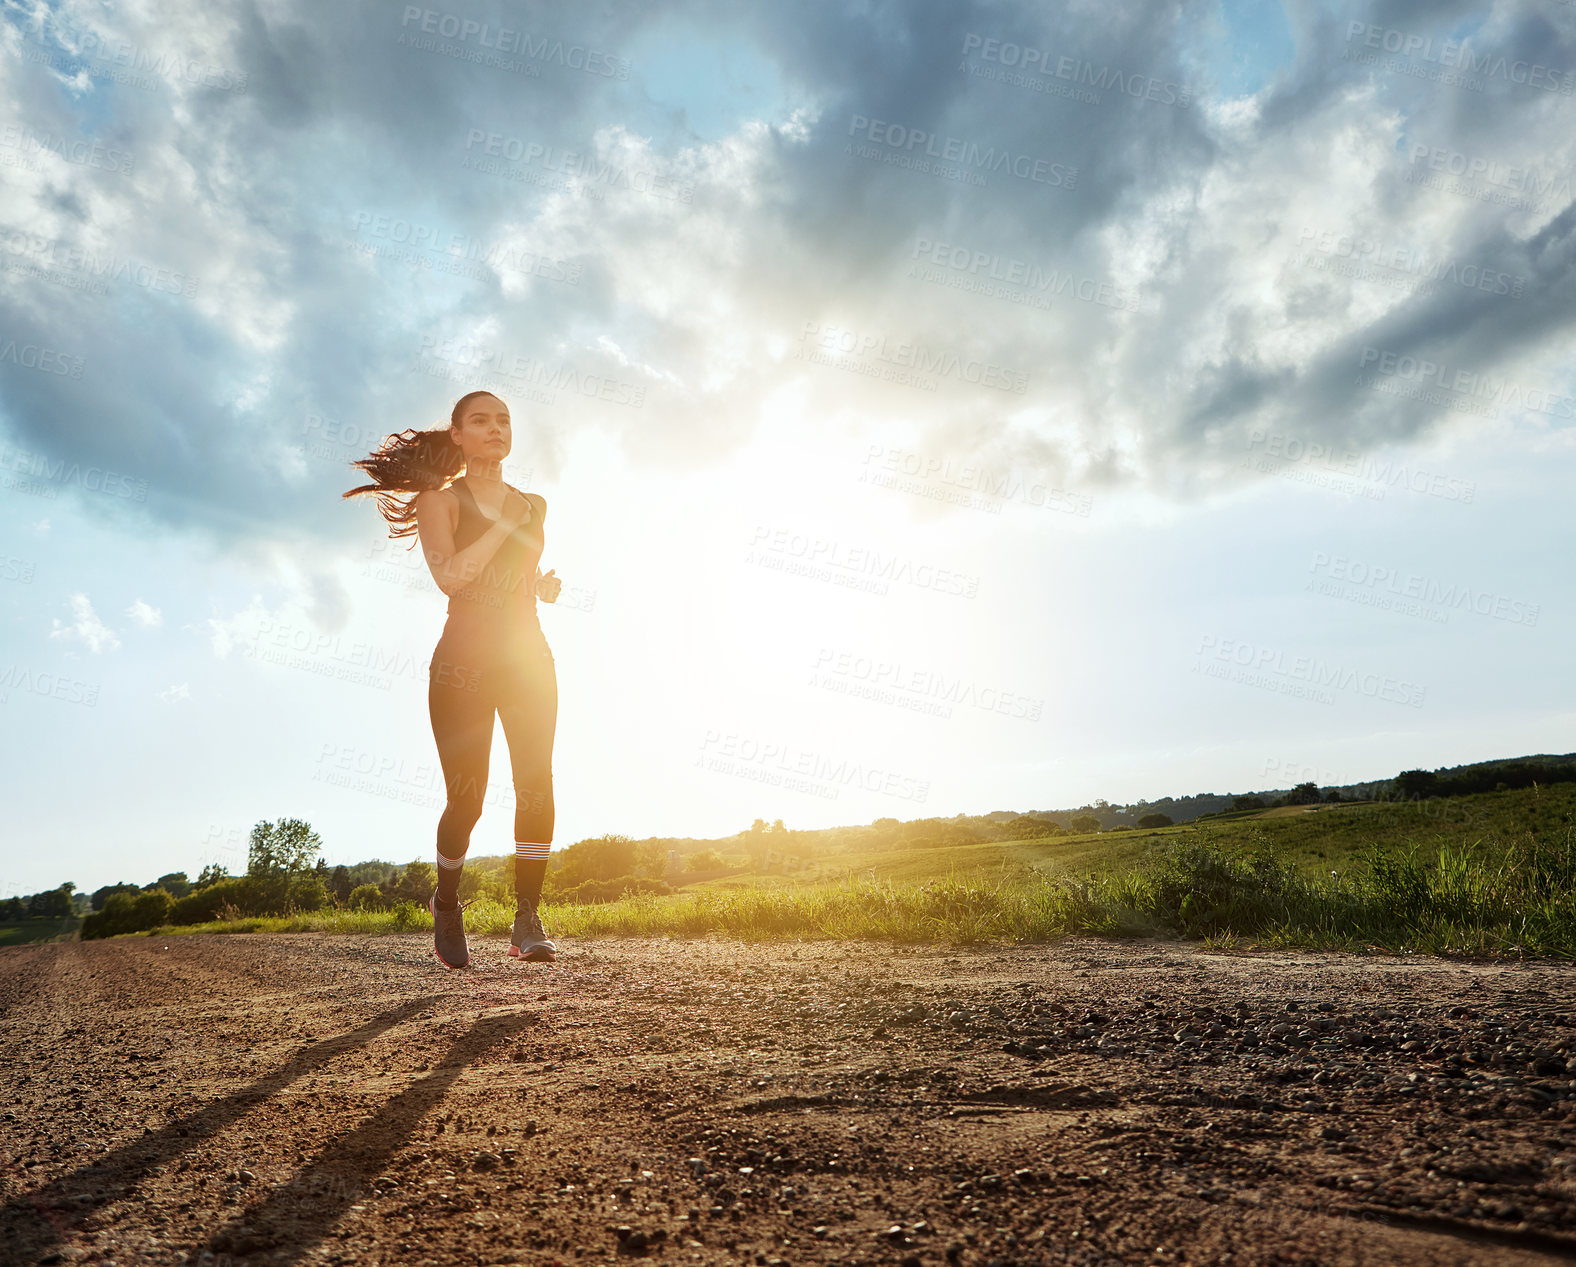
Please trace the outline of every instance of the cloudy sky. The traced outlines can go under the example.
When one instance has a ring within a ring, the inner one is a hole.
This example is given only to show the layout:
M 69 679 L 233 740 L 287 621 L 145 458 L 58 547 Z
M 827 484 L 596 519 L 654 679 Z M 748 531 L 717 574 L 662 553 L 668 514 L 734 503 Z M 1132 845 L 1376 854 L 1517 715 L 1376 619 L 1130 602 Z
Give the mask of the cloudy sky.
M 778 817 L 793 828 L 1373 778 L 1405 769 L 1572 748 L 1570 484 L 1576 468 L 1572 367 L 1576 8 L 1563 4 L 909 4 L 408 5 L 8 3 L 0 11 L 0 638 L 8 823 L 0 894 L 244 864 L 249 827 L 282 816 L 309 820 L 330 862 L 430 857 L 443 789 L 426 705 L 426 668 L 445 610 L 418 554 L 393 541 L 350 464 L 395 430 L 442 425 L 459 394 L 486 386 L 511 405 L 516 437 L 505 477 L 548 498 L 546 555 L 565 589 L 540 615 L 559 672 L 556 844 L 610 832 L 715 836 Z M 473 853 L 510 851 L 512 795 L 501 729 Z

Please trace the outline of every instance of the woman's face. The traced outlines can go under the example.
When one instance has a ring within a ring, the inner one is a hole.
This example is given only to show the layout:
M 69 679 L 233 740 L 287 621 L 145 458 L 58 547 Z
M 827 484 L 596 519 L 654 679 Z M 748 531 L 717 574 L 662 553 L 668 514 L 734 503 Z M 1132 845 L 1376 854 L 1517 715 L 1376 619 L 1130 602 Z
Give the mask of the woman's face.
M 479 396 L 467 403 L 462 412 L 458 429 L 450 429 L 469 464 L 480 459 L 501 461 L 509 455 L 512 445 L 510 416 L 506 405 L 494 395 Z

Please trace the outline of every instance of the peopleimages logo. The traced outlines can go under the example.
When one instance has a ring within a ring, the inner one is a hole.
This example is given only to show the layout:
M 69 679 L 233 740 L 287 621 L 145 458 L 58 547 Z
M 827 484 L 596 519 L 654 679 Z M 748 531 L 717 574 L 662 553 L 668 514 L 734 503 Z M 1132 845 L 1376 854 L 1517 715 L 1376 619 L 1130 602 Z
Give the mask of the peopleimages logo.
M 1479 181 L 1512 193 L 1525 195 L 1532 203 L 1541 203 L 1551 196 L 1563 203 L 1572 199 L 1572 184 L 1568 175 L 1547 175 L 1535 168 L 1510 166 L 1499 161 L 1444 148 L 1419 143 L 1413 145 L 1410 152 L 1410 161 L 1413 168 L 1425 168 L 1429 171 L 1459 177 L 1468 181 Z
M 982 508 L 1000 511 L 992 502 L 1019 500 L 1028 505 L 1088 517 L 1093 501 L 1088 495 L 1072 494 L 1039 481 L 1028 482 L 1012 471 L 1002 472 L 977 464 L 955 463 L 950 456 L 927 455 L 896 446 L 873 443 L 868 447 L 861 481 L 928 495 L 926 486 L 947 486 L 979 493 L 989 500 L 979 503 Z M 878 467 L 891 473 L 891 478 L 881 476 L 872 469 Z M 941 499 L 966 502 L 970 499 L 949 497 Z
M 864 139 L 912 157 L 916 151 L 926 158 L 961 164 L 979 171 L 998 173 L 1004 170 L 1015 177 L 1070 190 L 1076 185 L 1077 167 L 991 145 L 982 148 L 979 143 L 949 136 L 941 137 L 926 131 L 855 114 L 851 116 L 847 135 Z
M 0 670 L 0 703 L 8 703 L 12 690 L 54 699 L 64 702 L 95 706 L 98 702 L 101 684 L 91 683 L 45 671 L 39 671 L 13 663 Z
M 107 146 L 99 142 L 80 139 L 73 140 L 63 135 L 46 131 L 42 134 L 18 124 L 10 124 L 0 128 L 0 146 L 17 149 L 29 154 L 52 153 L 64 161 L 93 168 L 128 174 L 133 170 L 133 156 L 127 152 Z
M 551 63 L 592 74 L 626 80 L 630 69 L 630 61 L 580 44 L 542 37 L 535 39 L 527 32 L 481 22 L 455 14 L 406 5 L 403 11 L 401 28 L 413 27 L 422 34 L 456 40 L 462 45 L 474 42 L 478 49 Z
M 142 91 L 154 86 L 154 80 L 229 91 L 244 90 L 249 74 L 190 58 L 176 52 L 142 47 L 132 41 L 83 26 L 67 25 L 49 6 L 38 5 L 24 32 L 27 38 L 46 47 L 44 52 L 27 60 L 42 62 L 69 74 L 103 78 Z M 47 47 L 52 36 L 55 47 Z M 105 68 L 96 70 L 94 62 Z
M 20 344 L 14 339 L 0 339 L 0 364 L 9 364 L 78 379 L 83 376 L 84 362 L 82 357 L 33 344 Z
M 1449 500 L 1470 503 L 1475 499 L 1476 484 L 1393 461 L 1365 455 L 1353 450 L 1335 450 L 1323 442 L 1306 440 L 1295 435 L 1254 429 L 1249 436 L 1246 448 L 1288 463 L 1304 462 L 1318 465 L 1329 471 L 1386 487 L 1404 486 L 1414 492 L 1431 494 Z
M 1040 721 L 1044 698 L 1027 696 L 1008 687 L 982 685 L 962 675 L 948 676 L 944 671 L 906 666 L 898 662 L 822 647 L 814 658 L 809 685 L 834 686 L 843 692 L 890 703 L 901 702 L 904 696 L 920 697 L 947 705 L 956 704 L 1031 721 Z M 951 715 L 948 708 L 941 715 Z
M 17 471 L 33 479 L 59 484 L 74 484 L 85 490 L 129 498 L 140 502 L 146 500 L 148 484 L 145 479 L 137 479 L 96 466 L 84 467 L 74 461 L 68 463 L 64 458 L 52 460 L 44 453 L 14 448 L 7 444 L 0 444 L 0 471 Z
M 579 285 L 583 265 L 541 255 L 510 242 L 484 240 L 462 231 L 445 231 L 434 225 L 367 211 L 357 211 L 352 223 L 358 237 L 363 234 L 384 240 L 379 245 L 367 247 L 358 242 L 353 245 L 369 254 L 387 253 L 396 257 L 421 260 L 428 267 L 434 266 L 417 252 L 429 252 L 440 257 L 438 271 L 464 271 L 462 265 L 472 265 L 499 273 L 506 271 Z
M 1353 20 L 1348 23 L 1347 43 L 1419 60 L 1468 74 L 1500 79 L 1568 96 L 1576 91 L 1576 78 L 1570 71 L 1520 59 L 1512 59 L 1493 51 L 1476 55 L 1466 41 L 1442 39 Z
M 1469 289 L 1521 299 L 1529 278 L 1446 256 L 1430 256 L 1426 249 L 1399 244 L 1387 244 L 1363 237 L 1303 226 L 1298 234 L 1298 245 L 1308 251 L 1365 264 L 1430 281 L 1447 281 Z
M 870 357 L 904 370 L 912 370 L 919 374 L 953 378 L 959 381 L 1018 394 L 1027 393 L 1027 372 L 965 356 L 946 348 L 939 349 L 910 341 L 894 341 L 884 334 L 858 331 L 833 325 L 822 326 L 818 321 L 806 320 L 800 334 L 801 354 L 811 348 L 861 359 Z
M 1011 287 L 1132 311 L 1138 308 L 1138 298 L 1121 292 L 1108 281 L 1073 275 L 991 252 L 973 249 L 966 246 L 917 237 L 911 252 L 911 258 L 941 265 L 956 272 L 1007 284 Z
M 496 381 L 507 390 L 528 393 L 535 403 L 554 404 L 559 391 L 635 408 L 643 407 L 645 386 L 614 379 L 562 362 L 551 364 L 524 354 L 509 354 L 500 350 L 455 339 L 423 335 L 416 358 L 417 367 L 433 377 L 446 377 L 459 382 Z
M 865 790 L 921 803 L 927 799 L 930 781 L 837 754 L 798 749 L 786 742 L 762 741 L 749 735 L 707 728 L 695 763 L 697 767 L 836 799 L 842 788 L 852 785 Z
M 745 561 L 762 567 L 885 594 L 889 583 L 899 582 L 971 599 L 978 596 L 979 577 L 924 563 L 897 554 L 883 555 L 879 549 L 857 546 L 788 529 L 757 525 Z
M 48 275 L 78 282 L 127 281 L 155 292 L 195 296 L 197 284 L 195 277 L 112 253 L 106 254 L 51 238 L 22 227 L 0 223 L 0 254 L 31 262 L 41 269 L 60 269 L 61 273 Z M 106 287 L 100 285 L 92 288 L 95 293 L 106 293 Z M 14 264 L 2 265 L 16 271 L 26 271 Z
M 1081 58 L 1065 55 L 1054 58 L 1049 50 L 969 33 L 964 38 L 963 57 L 976 53 L 982 61 L 996 63 L 1005 68 L 1019 68 L 1023 76 L 1036 75 L 1058 78 L 1092 89 L 1113 91 L 1136 100 L 1158 101 L 1162 104 L 1188 106 L 1193 95 L 1189 89 L 1171 81 L 1163 81 L 1146 74 L 1116 70 L 1108 66 L 1096 67 L 1094 63 Z M 1018 77 L 1008 79 L 1002 76 L 1006 82 L 1018 82 Z
M 651 168 L 629 168 L 580 151 L 562 149 L 533 140 L 473 128 L 467 132 L 465 165 L 488 171 L 485 159 L 500 159 L 525 167 L 536 165 L 544 171 L 575 178 L 590 186 L 627 190 L 689 204 L 693 202 L 695 184 Z M 487 158 L 477 158 L 473 150 L 478 150 Z
M 1544 389 L 1525 387 L 1508 379 L 1496 379 L 1487 373 L 1472 371 L 1428 359 L 1365 345 L 1360 355 L 1359 368 L 1373 367 L 1378 373 L 1499 405 L 1524 409 L 1563 419 L 1576 418 L 1576 398 Z
M 1256 646 L 1246 641 L 1207 634 L 1201 636 L 1193 671 L 1210 676 L 1226 676 L 1219 672 L 1211 672 L 1209 661 L 1251 674 L 1266 674 L 1285 682 L 1296 683 L 1312 691 L 1351 690 L 1362 695 L 1414 707 L 1423 706 L 1426 688 L 1388 675 L 1362 671 L 1307 655 L 1289 655 L 1281 649 Z
M 1414 600 L 1443 609 L 1469 610 L 1475 613 L 1516 624 L 1536 625 L 1541 607 L 1461 583 L 1447 583 L 1425 575 L 1400 571 L 1392 566 L 1372 564 L 1362 560 L 1317 551 L 1309 570 L 1332 580 L 1377 592 L 1381 591 L 1393 598 Z

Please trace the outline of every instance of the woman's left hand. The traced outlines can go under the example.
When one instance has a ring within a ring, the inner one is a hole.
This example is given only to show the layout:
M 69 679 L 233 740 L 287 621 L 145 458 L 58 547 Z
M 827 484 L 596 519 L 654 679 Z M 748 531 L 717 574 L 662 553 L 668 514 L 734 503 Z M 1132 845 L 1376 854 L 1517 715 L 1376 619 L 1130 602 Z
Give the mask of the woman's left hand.
M 561 590 L 561 580 L 554 575 L 554 569 L 550 569 L 544 574 L 538 573 L 535 584 L 535 592 L 537 597 L 543 601 L 549 603 L 555 602 Z

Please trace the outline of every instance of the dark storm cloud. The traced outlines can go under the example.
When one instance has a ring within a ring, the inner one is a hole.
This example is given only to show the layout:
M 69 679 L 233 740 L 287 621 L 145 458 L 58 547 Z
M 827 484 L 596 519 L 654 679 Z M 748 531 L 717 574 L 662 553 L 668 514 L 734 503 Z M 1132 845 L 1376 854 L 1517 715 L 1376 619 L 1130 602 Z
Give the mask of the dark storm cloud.
M 435 318 L 465 298 L 453 284 L 402 297 L 399 277 L 386 288 L 346 246 L 358 214 L 403 217 L 489 244 L 519 208 L 509 189 L 464 182 L 456 171 L 458 147 L 478 119 L 574 134 L 580 113 L 600 89 L 590 76 L 569 71 L 531 81 L 484 73 L 450 59 L 399 46 L 401 6 L 301 10 L 294 20 L 269 22 L 255 5 L 242 9 L 228 40 L 200 53 L 247 75 L 244 92 L 163 83 L 154 91 L 118 91 L 103 82 L 75 97 L 39 67 L 22 66 L 12 112 L 60 131 L 74 113 L 91 117 L 113 94 L 119 133 L 141 158 L 134 180 L 73 171 L 78 191 L 51 190 L 39 203 L 56 217 L 11 213 L 32 238 L 12 259 L 46 266 L 76 250 L 91 257 L 51 285 L 9 274 L 0 293 L 0 320 L 47 346 L 81 349 L 87 371 L 79 382 L 39 374 L 6 376 L 7 419 L 27 450 L 132 469 L 150 480 L 149 509 L 177 523 L 199 521 L 225 537 L 259 531 L 270 518 L 328 526 L 339 507 L 323 493 L 360 473 L 313 465 L 309 482 L 292 486 L 267 459 L 273 446 L 299 444 L 309 411 L 355 420 L 385 419 L 388 430 L 432 424 L 444 409 L 411 410 L 410 351 Z M 176 262 L 197 281 L 195 303 L 122 282 L 98 298 L 70 289 L 79 274 L 149 257 Z M 228 326 L 225 318 L 263 303 L 282 318 L 257 313 L 268 347 Z M 592 43 L 614 39 L 587 10 L 563 38 Z M 103 33 L 152 51 L 168 33 L 155 29 Z M 483 311 L 498 304 L 498 286 L 485 282 L 472 303 Z M 536 31 L 552 34 L 563 18 L 543 12 Z M 65 17 L 67 34 L 91 26 Z M 165 16 L 174 32 L 199 30 Z M 255 378 L 268 386 L 243 402 Z
M 1568 126 L 1571 99 L 1504 82 L 1472 95 L 1343 60 L 1349 21 L 1439 35 L 1468 9 L 1388 4 L 1339 13 L 1295 7 L 1296 58 L 1254 104 L 1219 107 L 1194 53 L 1212 8 L 1204 3 L 1056 14 L 1037 4 L 737 5 L 705 2 L 685 6 L 249 5 L 112 31 L 149 53 L 174 49 L 245 77 L 245 86 L 118 87 L 101 74 L 81 89 L 17 51 L 46 46 L 11 29 L 7 116 L 33 128 L 101 136 L 136 154 L 130 174 L 71 164 L 12 187 L 0 222 L 36 236 L 7 254 L 0 303 L 5 330 L 84 358 L 81 379 L 5 369 L 0 405 L 17 442 L 50 456 L 96 461 L 149 479 L 149 514 L 233 539 L 284 530 L 310 538 L 352 532 L 338 492 L 361 479 L 347 464 L 372 446 L 321 444 L 325 417 L 357 436 L 435 424 L 472 381 L 465 358 L 481 350 L 532 368 L 513 381 L 527 460 L 549 473 L 570 428 L 608 428 L 638 462 L 679 465 L 720 459 L 749 440 L 757 404 L 791 375 L 808 377 L 813 405 L 916 416 L 942 446 L 1123 480 L 1207 459 L 1221 433 L 1282 425 L 1351 442 L 1403 438 L 1431 424 L 1428 409 L 1354 387 L 1355 358 L 1369 344 L 1493 369 L 1567 327 L 1571 295 L 1568 215 L 1531 236 L 1464 202 L 1432 248 L 1530 279 L 1514 302 L 1450 284 L 1369 313 L 1348 294 L 1362 285 L 1278 263 L 1304 220 L 1407 243 L 1417 191 L 1376 166 L 1342 169 L 1335 137 L 1358 136 L 1386 163 L 1383 111 L 1400 110 L 1406 137 L 1460 136 L 1513 162 L 1531 130 Z M 637 49 L 658 30 L 745 42 L 773 64 L 801 114 L 706 139 L 641 141 L 680 113 L 647 92 Z M 893 395 L 848 373 L 774 361 L 764 350 L 827 322 L 992 360 L 1029 376 L 1025 394 Z M 587 153 L 599 141 L 624 169 L 692 185 L 692 198 L 555 192 L 550 162 L 520 163 L 513 179 L 476 170 L 477 136 Z M 431 12 L 631 61 L 627 80 L 534 55 L 509 70 L 411 45 Z M 877 124 L 1078 173 L 1060 183 L 993 170 L 987 184 L 932 177 L 882 161 L 902 149 L 875 137 Z M 1046 310 L 986 300 L 960 286 L 1001 265 L 1129 286 L 1145 300 L 1139 312 L 1060 298 Z M 1063 59 L 1108 84 L 1084 103 L 970 71 L 1018 72 L 984 40 Z M 416 266 L 364 253 L 400 248 L 398 225 L 458 238 L 468 250 L 572 270 L 573 283 L 512 266 L 446 276 L 442 250 L 415 250 Z M 1571 34 L 1534 15 L 1509 18 L 1484 37 L 1505 53 L 1576 65 Z M 531 394 L 532 374 L 569 369 L 645 398 L 628 408 L 562 393 L 548 406 Z M 75 252 L 127 266 L 102 295 L 18 268 Z M 920 239 L 947 242 L 989 265 L 916 282 L 906 276 Z M 1110 75 L 1205 94 L 1184 106 L 1125 96 Z M 190 295 L 159 288 L 148 268 L 194 280 Z M 1115 431 L 1137 432 L 1143 447 L 1116 459 Z M 1273 341 L 1289 324 L 1307 332 L 1295 354 Z M 1053 435 L 1032 420 L 1064 418 Z

